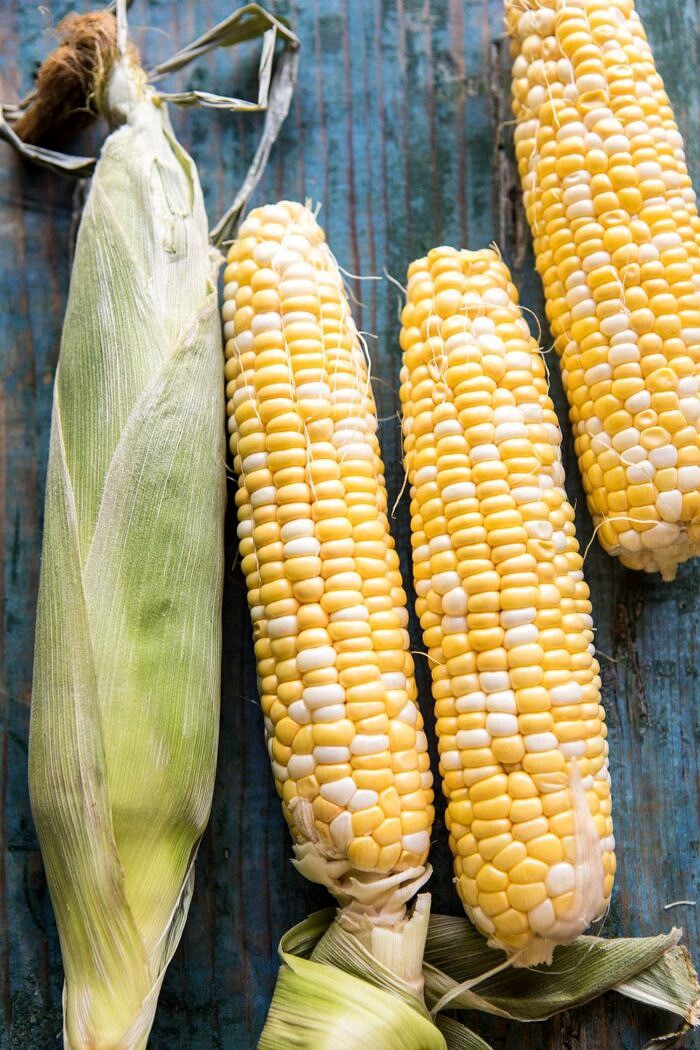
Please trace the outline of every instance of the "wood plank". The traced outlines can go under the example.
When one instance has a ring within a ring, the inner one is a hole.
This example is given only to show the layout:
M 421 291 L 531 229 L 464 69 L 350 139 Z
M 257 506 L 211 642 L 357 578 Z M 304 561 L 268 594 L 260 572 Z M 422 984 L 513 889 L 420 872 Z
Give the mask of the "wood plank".
M 541 289 L 533 264 L 512 161 L 506 45 L 502 39 L 502 0 L 275 0 L 273 9 L 291 19 L 304 42 L 297 99 L 255 201 L 285 197 L 318 199 L 331 246 L 343 268 L 366 277 L 387 271 L 401 282 L 410 259 L 441 241 L 476 248 L 497 239 L 519 282 L 524 303 L 544 319 Z M 5 337 L 0 361 L 0 483 L 2 632 L 0 642 L 0 1047 L 52 1047 L 60 1031 L 60 957 L 27 800 L 26 757 L 33 632 L 52 380 L 68 281 L 71 186 L 50 174 L 28 170 L 2 145 L 0 282 Z M 324 892 L 301 879 L 291 867 L 288 835 L 272 785 L 263 741 L 249 628 L 230 521 L 224 619 L 225 639 L 221 747 L 214 812 L 199 856 L 196 892 L 185 936 L 165 982 L 151 1045 L 156 1048 L 252 1047 L 263 1022 L 277 970 L 276 942 L 289 925 L 328 901 Z M 698 641 L 700 564 L 685 565 L 672 586 L 625 571 L 593 544 L 585 562 L 593 596 L 608 715 L 620 870 L 606 933 L 646 934 L 681 923 L 698 949 L 698 908 L 663 909 L 669 901 L 696 897 L 698 869 Z M 669 1020 L 610 996 L 583 1011 L 525 1029 L 481 1017 L 472 1021 L 495 1047 L 565 1048 L 639 1047 Z M 637 0 L 688 145 L 693 175 L 700 177 L 700 9 L 696 0 Z M 402 486 L 398 413 L 397 289 L 388 281 L 353 281 L 359 326 L 377 336 L 369 339 L 391 501 Z M 199 163 L 210 216 L 217 217 L 243 175 L 260 123 L 249 117 L 187 112 L 173 116 L 177 130 Z M 134 33 L 145 55 L 159 59 L 230 11 L 230 0 L 209 0 L 187 5 L 171 0 L 149 0 L 133 7 Z M 0 98 L 10 99 L 29 86 L 37 62 L 48 47 L 47 17 L 37 5 L 7 0 L 0 29 Z M 189 84 L 234 91 L 253 90 L 253 50 L 232 57 L 221 54 L 185 76 Z M 438 820 L 432 857 L 434 908 L 459 913 L 444 828 Z M 592 538 L 567 427 L 564 458 L 582 543 Z M 408 580 L 409 522 L 405 495 L 393 522 Z M 418 659 L 418 680 L 435 756 L 426 663 Z M 562 421 L 567 417 L 554 355 L 550 357 L 553 389 Z M 54 0 L 47 6 L 54 23 L 69 9 L 90 5 Z

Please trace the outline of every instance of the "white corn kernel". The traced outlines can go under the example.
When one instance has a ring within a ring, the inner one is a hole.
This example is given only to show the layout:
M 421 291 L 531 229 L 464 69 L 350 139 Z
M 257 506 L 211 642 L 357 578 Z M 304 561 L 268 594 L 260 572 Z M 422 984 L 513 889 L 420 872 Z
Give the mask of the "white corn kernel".
M 354 738 L 351 744 L 351 751 L 353 755 L 370 755 L 380 753 L 389 749 L 389 737 L 384 734 L 374 734 L 374 735 L 358 733 Z
M 346 806 L 357 790 L 354 782 L 351 777 L 346 777 L 337 780 L 328 782 L 320 786 L 320 793 L 323 798 L 332 803 L 341 807 Z
M 348 809 L 352 812 L 370 808 L 371 807 L 377 805 L 379 796 L 376 791 L 369 789 L 358 789 L 347 804 Z
M 330 646 L 319 646 L 304 650 L 297 654 L 297 667 L 302 674 L 312 670 L 333 666 L 336 661 L 336 653 L 334 648 Z
M 288 714 L 290 718 L 299 725 L 305 725 L 311 723 L 311 715 L 309 710 L 303 700 L 298 700 L 291 703 L 288 708 Z
M 548 892 L 552 896 L 558 896 L 574 889 L 576 881 L 575 870 L 573 866 L 566 862 L 561 862 L 552 866 L 547 876 L 545 884 Z

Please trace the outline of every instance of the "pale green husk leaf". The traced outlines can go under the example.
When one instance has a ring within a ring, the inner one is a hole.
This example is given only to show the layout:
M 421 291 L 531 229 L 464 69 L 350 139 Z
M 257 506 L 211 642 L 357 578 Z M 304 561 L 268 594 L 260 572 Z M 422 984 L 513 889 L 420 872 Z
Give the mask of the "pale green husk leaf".
M 434 1022 L 446 1040 L 447 1050 L 492 1050 L 492 1046 L 474 1032 L 454 1019 L 446 1015 L 439 1015 Z
M 156 103 L 138 70 L 118 62 L 108 92 L 117 128 L 104 144 L 80 225 L 54 394 L 38 614 L 29 755 L 31 800 L 60 937 L 65 972 L 64 1037 L 66 1048 L 145 1048 L 164 972 L 181 935 L 192 890 L 194 856 L 210 810 L 216 759 L 220 673 L 220 614 L 223 571 L 224 454 L 223 367 L 216 290 L 217 260 L 209 249 L 207 222 L 195 166 L 173 137 L 165 108 Z
M 616 987 L 617 992 L 650 1006 L 656 1007 L 678 1015 L 683 1019 L 683 1023 L 678 1030 L 656 1038 L 646 1044 L 643 1050 L 659 1050 L 679 1045 L 685 1033 L 700 1023 L 700 985 L 689 954 L 684 946 L 679 945 L 668 951 L 651 967 Z
M 686 950 L 678 945 L 679 929 L 658 937 L 613 939 L 580 936 L 573 944 L 556 948 L 553 965 L 524 969 L 509 967 L 504 953 L 488 947 L 486 941 L 466 919 L 435 914 L 430 920 L 424 966 L 425 998 L 444 1043 L 448 1050 L 491 1050 L 483 1038 L 440 1010 L 478 1011 L 521 1022 L 541 1021 L 612 991 L 682 1016 L 682 1029 L 647 1044 L 646 1050 L 673 1046 L 698 1018 L 700 987 Z M 362 1006 L 369 1006 L 378 990 L 392 993 L 396 1025 L 409 1025 L 399 1007 L 422 1012 L 421 1004 L 350 935 L 344 932 L 330 910 L 317 913 L 288 932 L 279 944 L 283 965 L 261 1044 L 263 1050 L 295 1045 L 313 1050 L 332 1046 L 327 1033 L 346 1034 L 343 1025 L 351 1026 L 360 990 L 348 983 L 345 1003 L 336 1004 L 325 992 L 320 1007 L 314 996 L 314 982 L 320 978 L 316 970 L 307 968 L 315 962 L 325 962 L 327 971 L 363 982 Z M 283 1042 L 284 1025 L 292 1034 L 301 1028 L 300 1042 Z M 323 1019 L 317 1031 L 304 1016 Z M 371 1042 L 372 1047 L 394 1047 L 394 1042 Z M 335 988 L 345 987 L 340 978 L 333 978 Z
M 284 1047 L 302 1050 L 366 1050 L 446 1050 L 445 1041 L 414 992 L 375 959 L 352 934 L 347 933 L 335 920 L 331 909 L 315 914 L 291 929 L 281 940 L 279 951 L 282 962 L 273 999 L 259 1044 L 260 1050 L 280 1050 Z
M 523 969 L 503 966 L 505 954 L 490 947 L 467 919 L 434 914 L 431 918 L 425 956 L 426 999 L 431 1009 L 475 1009 L 520 1021 L 542 1021 L 556 1013 L 585 1003 L 611 990 L 676 1013 L 688 1020 L 696 1019 L 700 987 L 686 951 L 677 945 L 682 932 L 676 929 L 657 937 L 608 939 L 588 936 L 579 937 L 570 945 L 557 947 L 552 965 Z
M 644 1003 L 679 1015 L 692 1025 L 700 1023 L 700 985 L 689 954 L 685 946 L 679 945 L 668 950 L 651 968 L 641 971 L 629 980 L 616 985 L 616 991 Z

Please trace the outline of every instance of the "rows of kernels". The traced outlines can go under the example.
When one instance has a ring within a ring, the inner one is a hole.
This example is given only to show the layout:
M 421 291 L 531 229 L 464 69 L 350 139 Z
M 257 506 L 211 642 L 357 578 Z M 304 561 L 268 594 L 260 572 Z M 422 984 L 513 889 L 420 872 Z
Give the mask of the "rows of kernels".
M 516 949 L 536 935 L 564 939 L 580 930 L 571 912 L 577 855 L 569 771 L 575 757 L 599 838 L 606 901 L 612 889 L 614 862 L 606 736 L 598 666 L 594 656 L 591 609 L 559 455 L 560 434 L 546 382 L 543 360 L 520 312 L 507 268 L 493 251 L 469 252 L 440 247 L 411 265 L 401 338 L 405 460 L 411 487 L 411 517 L 416 606 L 431 664 L 442 778 L 459 895 L 481 931 Z
M 605 547 L 631 567 L 672 572 L 674 563 L 700 551 L 700 223 L 679 132 L 633 0 L 510 0 L 506 6 L 512 45 L 516 152 L 539 271 L 546 291 L 548 315 L 560 357 L 589 508 L 601 527 L 598 534 Z
M 303 799 L 310 805 L 317 835 L 359 870 L 389 872 L 425 862 L 432 819 L 432 782 L 409 649 L 406 600 L 387 517 L 387 499 L 378 442 L 376 412 L 364 359 L 336 265 L 313 214 L 299 204 L 283 203 L 251 212 L 230 252 L 225 277 L 225 319 L 227 396 L 231 450 L 238 479 L 239 546 L 253 625 L 259 684 L 272 768 L 288 821 L 298 841 L 306 837 L 293 800 Z

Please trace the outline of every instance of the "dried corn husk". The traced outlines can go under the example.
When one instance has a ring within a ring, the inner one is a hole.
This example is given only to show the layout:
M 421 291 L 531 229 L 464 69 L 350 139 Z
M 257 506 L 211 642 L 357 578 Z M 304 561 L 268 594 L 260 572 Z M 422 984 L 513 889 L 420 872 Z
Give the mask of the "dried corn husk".
M 425 956 L 426 998 L 434 1016 L 445 1010 L 476 1010 L 523 1022 L 542 1021 L 559 1012 L 580 1006 L 608 991 L 613 991 L 679 1015 L 688 1024 L 697 1023 L 700 1000 L 700 986 L 686 949 L 679 944 L 682 933 L 677 927 L 657 936 L 632 938 L 604 938 L 596 936 L 581 936 L 569 944 L 557 947 L 552 964 L 529 968 L 524 972 L 509 965 L 503 952 L 490 948 L 483 937 L 466 918 L 436 915 L 431 918 Z
M 166 112 L 133 57 L 120 53 L 103 91 L 103 108 L 113 127 L 95 170 L 78 237 L 54 393 L 30 735 L 30 796 L 60 936 L 65 973 L 64 1038 L 67 1048 L 145 1048 L 165 970 L 178 943 L 192 894 L 194 857 L 210 811 L 217 747 L 225 486 L 221 348 L 216 286 L 219 258 L 211 246 L 196 167 L 175 139 Z

